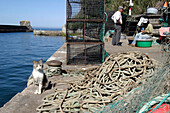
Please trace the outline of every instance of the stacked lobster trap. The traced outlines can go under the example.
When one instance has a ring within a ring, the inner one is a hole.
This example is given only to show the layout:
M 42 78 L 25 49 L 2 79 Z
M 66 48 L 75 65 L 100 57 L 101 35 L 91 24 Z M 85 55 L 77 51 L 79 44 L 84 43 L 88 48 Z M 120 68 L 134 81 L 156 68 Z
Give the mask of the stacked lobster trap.
M 103 41 L 104 33 L 104 0 L 67 0 L 67 12 L 66 31 L 67 53 L 67 64 L 73 65 L 77 65 L 77 64 L 81 65 L 94 64 L 100 64 L 104 58 L 104 45 Z

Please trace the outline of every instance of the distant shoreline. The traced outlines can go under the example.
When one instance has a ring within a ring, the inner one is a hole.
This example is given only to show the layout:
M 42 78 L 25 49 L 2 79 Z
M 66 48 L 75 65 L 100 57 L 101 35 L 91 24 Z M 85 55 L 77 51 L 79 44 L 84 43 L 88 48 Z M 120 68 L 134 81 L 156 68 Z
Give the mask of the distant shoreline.
M 34 35 L 38 35 L 49 36 L 64 36 L 66 34 L 60 30 L 61 31 L 57 30 L 59 31 L 55 30 L 56 31 L 52 30 L 54 31 L 50 30 L 34 30 L 33 33 Z
M 62 28 L 52 28 L 40 27 L 33 27 L 34 30 L 41 30 L 54 31 L 62 31 Z

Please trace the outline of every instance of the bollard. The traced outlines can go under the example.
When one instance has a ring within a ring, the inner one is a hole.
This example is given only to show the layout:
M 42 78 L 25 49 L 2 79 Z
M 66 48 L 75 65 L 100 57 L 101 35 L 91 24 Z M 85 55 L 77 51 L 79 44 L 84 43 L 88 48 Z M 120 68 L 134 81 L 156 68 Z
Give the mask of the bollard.
M 50 77 L 60 75 L 62 74 L 61 65 L 62 67 L 62 62 L 55 60 L 50 60 L 52 61 L 47 61 L 48 69 L 46 73 L 47 76 Z

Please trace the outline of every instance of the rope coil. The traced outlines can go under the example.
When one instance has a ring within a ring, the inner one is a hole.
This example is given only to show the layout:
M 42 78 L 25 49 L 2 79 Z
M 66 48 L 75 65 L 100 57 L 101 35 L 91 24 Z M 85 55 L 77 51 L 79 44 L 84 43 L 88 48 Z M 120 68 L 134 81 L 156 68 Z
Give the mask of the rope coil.
M 45 112 L 73 112 L 88 111 L 93 112 L 100 109 L 100 108 L 105 106 L 113 101 L 115 101 L 127 94 L 133 89 L 137 86 L 141 85 L 141 84 L 149 78 L 154 72 L 156 64 L 156 61 L 155 61 L 148 56 L 139 52 L 129 52 L 125 53 L 122 53 L 118 55 L 112 55 L 106 59 L 106 60 L 99 68 L 91 70 L 88 72 L 84 74 L 84 79 L 83 79 L 76 83 L 70 83 L 70 86 L 64 91 L 57 91 L 56 89 L 56 93 L 46 96 L 43 100 L 44 103 L 37 108 L 37 111 L 42 113 Z

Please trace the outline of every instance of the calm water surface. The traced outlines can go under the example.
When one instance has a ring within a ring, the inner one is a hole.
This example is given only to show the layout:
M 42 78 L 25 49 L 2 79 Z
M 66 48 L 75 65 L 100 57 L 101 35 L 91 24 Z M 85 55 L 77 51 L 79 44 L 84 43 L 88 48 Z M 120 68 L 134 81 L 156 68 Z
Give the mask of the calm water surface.
M 32 71 L 32 60 L 40 60 L 41 58 L 45 61 L 57 50 L 61 47 L 64 43 L 65 42 L 63 37 L 42 36 L 34 36 L 33 33 L 0 33 L 0 107 L 1 107 L 7 102 L 16 94 L 21 91 L 26 87 L 27 81 Z

